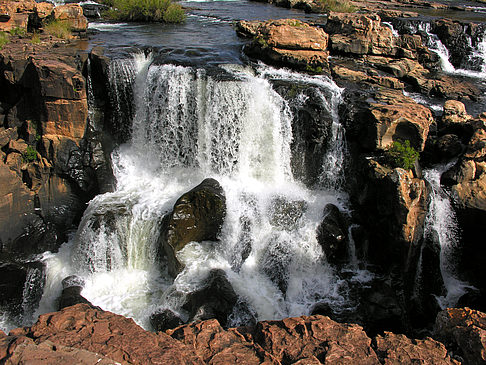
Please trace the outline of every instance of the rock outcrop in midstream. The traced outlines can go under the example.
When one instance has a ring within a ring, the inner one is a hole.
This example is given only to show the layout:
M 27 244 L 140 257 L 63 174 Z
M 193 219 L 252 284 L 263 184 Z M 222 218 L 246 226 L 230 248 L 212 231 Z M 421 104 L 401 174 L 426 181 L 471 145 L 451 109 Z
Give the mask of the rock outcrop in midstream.
M 7 335 L 0 332 L 0 363 L 5 364 L 20 364 L 34 362 L 45 364 L 64 364 L 69 361 L 81 364 L 194 364 L 396 364 L 484 364 L 486 350 L 484 340 L 486 314 L 465 308 L 443 311 L 438 315 L 435 336 L 443 338 L 448 347 L 429 337 L 420 340 L 389 332 L 370 338 L 359 325 L 338 323 L 327 317 L 318 315 L 289 318 L 278 321 L 262 321 L 253 326 L 224 329 L 217 320 L 200 321 L 157 333 L 145 331 L 132 320 L 85 304 L 78 304 L 57 312 L 41 315 L 33 326 L 15 329 Z

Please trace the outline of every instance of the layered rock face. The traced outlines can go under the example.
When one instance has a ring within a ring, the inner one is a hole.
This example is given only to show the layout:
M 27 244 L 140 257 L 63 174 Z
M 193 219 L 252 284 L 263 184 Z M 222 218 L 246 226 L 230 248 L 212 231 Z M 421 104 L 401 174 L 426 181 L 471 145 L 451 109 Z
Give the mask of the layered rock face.
M 452 350 L 431 338 L 417 340 L 387 332 L 372 339 L 368 337 L 360 326 L 353 324 L 340 324 L 327 317 L 317 315 L 289 318 L 279 321 L 264 321 L 250 327 L 223 329 L 217 320 L 196 322 L 163 332 L 153 333 L 145 331 L 130 319 L 83 304 L 79 304 L 61 311 L 40 316 L 38 322 L 31 327 L 12 330 L 8 336 L 0 333 L 0 362 L 7 364 L 16 364 L 36 360 L 42 363 L 57 364 L 68 360 L 83 364 L 97 363 L 106 364 L 158 364 L 162 363 L 179 364 L 227 364 L 231 363 L 248 364 L 412 364 L 461 364 L 447 352 Z M 449 336 L 456 331 L 469 331 L 468 338 L 479 338 L 476 328 L 483 330 L 485 314 L 464 309 L 442 312 L 438 319 L 437 336 Z M 459 356 L 464 351 L 471 364 L 483 363 L 484 343 L 477 342 L 473 350 L 465 337 L 460 337 L 453 352 Z

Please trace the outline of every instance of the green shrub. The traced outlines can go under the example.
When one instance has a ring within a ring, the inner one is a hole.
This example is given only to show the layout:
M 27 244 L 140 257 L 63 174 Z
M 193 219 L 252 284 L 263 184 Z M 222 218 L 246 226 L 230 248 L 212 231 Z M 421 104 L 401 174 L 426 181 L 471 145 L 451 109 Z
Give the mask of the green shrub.
M 19 27 L 14 27 L 16 28 L 11 29 L 9 33 L 14 36 L 23 36 L 27 33 L 26 30 L 26 29 Z
M 35 147 L 28 145 L 26 151 L 23 155 L 23 161 L 26 162 L 30 162 L 37 161 L 38 157 L 37 151 Z
M 357 8 L 347 0 L 317 0 L 318 6 L 322 12 L 332 12 L 330 11 L 336 12 L 347 13 L 354 12 L 358 9 Z
M 391 164 L 395 167 L 399 167 L 404 169 L 409 170 L 413 168 L 414 164 L 419 157 L 419 152 L 414 149 L 410 144 L 410 140 L 405 140 L 403 143 L 398 141 L 394 142 L 387 152 L 387 156 L 390 164 Z
M 184 11 L 180 5 L 172 2 L 172 0 L 113 0 L 113 7 L 105 15 L 115 20 L 124 21 L 158 22 L 170 22 L 175 23 L 182 22 L 185 18 Z
M 0 32 L 0 49 L 2 49 L 9 41 L 9 34 L 5 32 Z
M 163 16 L 163 20 L 168 23 L 179 23 L 183 22 L 185 18 L 185 14 L 184 10 L 180 4 L 173 3 L 169 5 Z
M 32 36 L 31 41 L 32 44 L 40 44 L 41 42 L 40 35 L 38 33 L 34 33 Z
M 45 25 L 43 28 L 44 32 L 49 35 L 54 36 L 58 38 L 64 39 L 68 39 L 72 36 L 71 28 L 68 22 L 57 20 L 53 20 Z
M 321 66 L 312 66 L 308 64 L 307 66 L 306 64 L 306 71 L 310 73 L 319 74 L 320 74 L 324 71 L 323 70 Z

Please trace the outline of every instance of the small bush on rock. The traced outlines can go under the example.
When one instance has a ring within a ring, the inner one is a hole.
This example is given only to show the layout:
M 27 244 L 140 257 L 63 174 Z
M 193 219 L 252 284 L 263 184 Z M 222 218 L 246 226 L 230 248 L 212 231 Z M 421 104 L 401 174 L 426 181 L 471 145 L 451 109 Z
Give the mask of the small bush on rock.
M 356 7 L 347 0 L 317 0 L 318 5 L 321 11 L 324 12 L 331 12 L 331 11 L 335 12 L 348 13 L 357 11 Z
M 27 146 L 27 148 L 24 154 L 23 155 L 23 161 L 26 162 L 33 162 L 37 160 L 38 159 L 37 152 L 36 148 L 32 146 Z
M 10 30 L 10 34 L 14 36 L 23 36 L 27 33 L 26 30 L 26 29 L 20 27 L 16 27 Z
M 419 152 L 414 149 L 410 144 L 410 140 L 406 140 L 403 142 L 395 141 L 392 145 L 387 152 L 387 156 L 390 164 L 395 167 L 399 167 L 408 170 L 412 169 L 415 163 L 419 156 Z
M 0 32 L 0 49 L 2 49 L 9 41 L 9 35 L 5 32 Z
M 66 39 L 70 38 L 72 34 L 70 25 L 66 22 L 57 20 L 53 20 L 44 26 L 44 32 L 48 34 L 49 35 L 57 37 L 57 38 Z
M 113 0 L 112 8 L 105 14 L 114 20 L 125 21 L 157 22 L 180 23 L 185 19 L 185 14 L 183 8 L 178 4 L 173 3 L 171 0 Z

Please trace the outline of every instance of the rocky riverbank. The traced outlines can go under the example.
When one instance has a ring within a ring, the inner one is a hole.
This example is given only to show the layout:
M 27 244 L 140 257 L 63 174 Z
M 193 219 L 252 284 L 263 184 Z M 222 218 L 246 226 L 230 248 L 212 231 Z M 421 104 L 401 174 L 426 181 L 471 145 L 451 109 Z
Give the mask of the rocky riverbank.
M 386 332 L 373 338 L 368 337 L 360 326 L 353 324 L 338 323 L 327 317 L 318 315 L 289 318 L 279 321 L 262 321 L 253 326 L 225 329 L 214 319 L 181 326 L 168 331 L 155 333 L 144 331 L 130 319 L 84 304 L 78 304 L 58 312 L 41 315 L 33 326 L 12 330 L 8 336 L 0 332 L 0 363 L 5 364 L 20 364 L 34 362 L 46 364 L 64 364 L 71 361 L 80 364 L 156 364 L 160 363 L 181 364 L 354 364 L 413 364 L 417 363 L 432 364 L 483 364 L 486 360 L 486 348 L 484 342 L 486 331 L 486 314 L 468 308 L 447 310 L 440 313 L 435 324 L 434 338 L 442 339 L 443 344 L 429 337 L 421 340 L 411 339 L 403 335 Z

